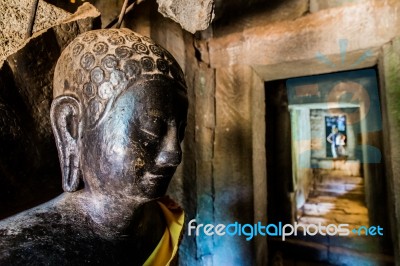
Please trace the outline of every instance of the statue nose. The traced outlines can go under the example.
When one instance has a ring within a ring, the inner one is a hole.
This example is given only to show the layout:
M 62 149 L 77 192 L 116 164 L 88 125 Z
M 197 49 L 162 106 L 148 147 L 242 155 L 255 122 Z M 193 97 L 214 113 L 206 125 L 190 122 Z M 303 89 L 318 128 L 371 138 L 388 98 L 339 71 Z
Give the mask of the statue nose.
M 156 159 L 156 163 L 158 166 L 169 167 L 175 167 L 179 165 L 181 161 L 182 157 L 182 153 L 178 136 L 177 127 L 176 129 L 175 123 L 170 123 L 167 133 L 162 142 L 159 153 Z
M 179 151 L 161 151 L 157 157 L 156 162 L 156 163 L 158 166 L 167 167 L 175 167 L 179 165 L 181 161 L 182 157 L 182 154 L 179 148 Z

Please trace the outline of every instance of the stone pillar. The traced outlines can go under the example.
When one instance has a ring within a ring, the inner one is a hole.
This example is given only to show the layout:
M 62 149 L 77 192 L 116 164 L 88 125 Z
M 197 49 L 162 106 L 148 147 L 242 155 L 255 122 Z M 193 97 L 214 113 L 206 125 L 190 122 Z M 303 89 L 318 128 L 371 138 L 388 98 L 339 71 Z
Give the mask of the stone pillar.
M 216 224 L 222 223 L 227 224 L 237 222 L 242 224 L 253 223 L 253 198 L 252 153 L 251 96 L 252 78 L 252 68 L 245 66 L 234 66 L 227 68 L 220 68 L 216 70 L 216 122 L 213 167 L 214 189 L 214 217 Z M 245 241 L 246 236 L 226 236 L 214 238 L 214 250 L 213 259 L 214 265 L 232 265 L 253 264 L 252 241 Z
M 262 222 L 264 224 L 268 223 L 267 216 L 267 173 L 266 168 L 267 164 L 266 157 L 266 124 L 265 117 L 266 113 L 265 98 L 265 89 L 264 82 L 254 71 L 252 74 L 251 99 L 252 138 L 252 162 L 254 206 L 254 223 Z M 255 258 L 254 265 L 267 265 L 268 250 L 267 243 L 267 238 L 264 236 L 257 236 L 254 240 Z
M 383 119 L 383 133 L 386 176 L 388 185 L 388 195 L 390 195 L 389 202 L 389 214 L 391 218 L 392 235 L 394 246 L 394 253 L 396 257 L 397 265 L 399 265 L 400 257 L 400 247 L 399 243 L 400 239 L 400 37 L 396 37 L 393 41 L 383 46 L 383 52 L 379 61 L 379 65 L 381 88 L 381 95 Z

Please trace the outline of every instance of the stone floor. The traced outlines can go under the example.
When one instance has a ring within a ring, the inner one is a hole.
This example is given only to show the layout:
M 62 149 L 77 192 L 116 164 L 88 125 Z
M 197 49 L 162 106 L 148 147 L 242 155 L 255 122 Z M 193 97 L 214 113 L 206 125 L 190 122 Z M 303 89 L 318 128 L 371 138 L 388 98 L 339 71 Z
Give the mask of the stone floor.
M 349 224 L 348 229 L 352 230 L 361 226 L 368 226 L 368 211 L 365 203 L 364 180 L 360 173 L 360 162 L 352 160 L 322 160 L 315 172 L 316 178 L 313 187 L 306 202 L 302 208 L 298 210 L 298 224 L 301 231 L 301 226 L 306 227 L 311 224 L 329 225 Z M 373 236 L 358 235 L 350 232 L 349 236 L 325 235 L 304 236 L 300 233 L 283 241 L 279 238 L 271 238 L 268 244 L 270 248 L 272 266 L 290 266 L 311 265 L 315 266 L 330 265 L 363 265 L 378 266 L 394 265 L 393 257 L 382 250 L 381 239 Z
M 368 211 L 365 204 L 364 185 L 364 179 L 360 176 L 351 176 L 332 174 L 333 173 L 321 175 L 314 185 L 314 189 L 310 194 L 308 199 L 304 205 L 299 211 L 299 216 L 298 223 L 302 225 L 316 224 L 321 223 L 322 225 L 335 224 L 335 225 L 344 223 L 349 224 L 350 228 L 362 226 L 368 226 Z

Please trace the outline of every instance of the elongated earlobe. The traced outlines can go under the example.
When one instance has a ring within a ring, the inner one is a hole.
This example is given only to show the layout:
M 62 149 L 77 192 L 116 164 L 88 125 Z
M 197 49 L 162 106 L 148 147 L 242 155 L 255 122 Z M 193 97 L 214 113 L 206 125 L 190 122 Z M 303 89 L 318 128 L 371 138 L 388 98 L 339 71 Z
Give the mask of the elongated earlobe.
M 72 192 L 77 190 L 80 182 L 80 173 L 79 169 L 80 157 L 79 141 L 81 133 L 81 124 L 80 120 L 81 114 L 81 107 L 79 102 L 75 97 L 62 95 L 54 99 L 51 106 L 50 115 L 52 127 L 55 138 L 59 156 L 62 175 L 62 185 L 65 192 Z

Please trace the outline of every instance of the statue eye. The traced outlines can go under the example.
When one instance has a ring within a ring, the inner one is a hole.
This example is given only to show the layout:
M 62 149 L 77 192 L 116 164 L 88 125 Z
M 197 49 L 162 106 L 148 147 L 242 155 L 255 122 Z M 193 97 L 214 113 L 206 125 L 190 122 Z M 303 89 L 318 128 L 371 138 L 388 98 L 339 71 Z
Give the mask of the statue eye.
M 153 140 L 158 138 L 159 136 L 155 133 L 148 130 L 144 128 L 139 129 L 146 134 L 149 139 Z
M 147 117 L 149 118 L 145 120 L 147 121 L 142 121 L 142 127 L 139 129 L 146 134 L 144 136 L 150 140 L 156 140 L 161 138 L 164 133 L 165 124 L 163 120 L 157 117 Z

